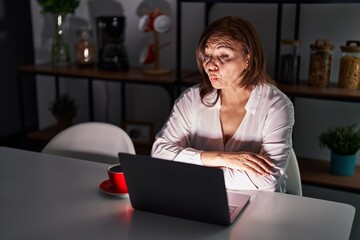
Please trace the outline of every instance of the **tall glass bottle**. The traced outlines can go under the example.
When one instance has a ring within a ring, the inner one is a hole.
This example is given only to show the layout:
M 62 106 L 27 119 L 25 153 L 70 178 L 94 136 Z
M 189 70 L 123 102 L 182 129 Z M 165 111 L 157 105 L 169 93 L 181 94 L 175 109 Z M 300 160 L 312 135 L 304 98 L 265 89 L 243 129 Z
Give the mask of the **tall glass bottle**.
M 282 40 L 281 60 L 280 71 L 280 77 L 279 81 L 282 83 L 291 84 L 298 84 L 299 82 L 299 76 L 301 56 L 301 47 L 302 41 L 300 40 L 288 39 L 290 40 Z

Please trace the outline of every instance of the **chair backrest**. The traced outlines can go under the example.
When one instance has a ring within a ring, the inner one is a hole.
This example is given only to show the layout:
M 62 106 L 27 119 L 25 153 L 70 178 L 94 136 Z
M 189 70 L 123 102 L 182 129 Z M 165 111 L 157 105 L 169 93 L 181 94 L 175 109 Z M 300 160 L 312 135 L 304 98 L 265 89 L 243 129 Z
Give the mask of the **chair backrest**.
M 302 196 L 302 189 L 300 172 L 298 164 L 296 155 L 292 147 L 289 155 L 289 159 L 288 164 L 286 170 L 287 177 L 286 186 L 286 193 Z
M 43 148 L 42 152 L 44 153 L 69 157 L 112 164 L 118 162 L 118 152 L 122 152 L 135 154 L 134 144 L 128 134 L 124 130 L 117 126 L 108 123 L 94 122 L 87 122 L 74 125 L 66 129 L 59 133 Z

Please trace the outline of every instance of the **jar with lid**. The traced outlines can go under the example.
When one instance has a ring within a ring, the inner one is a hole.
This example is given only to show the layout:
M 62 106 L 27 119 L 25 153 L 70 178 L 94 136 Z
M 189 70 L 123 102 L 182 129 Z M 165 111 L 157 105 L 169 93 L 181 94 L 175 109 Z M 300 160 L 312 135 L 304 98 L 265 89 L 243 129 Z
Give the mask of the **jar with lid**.
M 309 74 L 308 85 L 310 86 L 324 88 L 330 86 L 330 81 L 331 73 L 333 58 L 333 52 L 334 46 L 330 44 L 329 40 L 323 40 L 319 39 L 315 41 L 315 44 L 310 45 L 311 50 L 310 59 Z
M 340 63 L 339 82 L 337 86 L 341 88 L 356 89 L 360 88 L 360 41 L 354 41 L 350 40 L 346 42 L 346 46 L 341 46 L 342 56 Z
M 280 79 L 279 79 L 281 83 L 292 84 L 298 84 L 299 82 L 299 76 L 301 56 L 301 47 L 302 41 L 300 40 L 288 39 L 290 40 L 282 40 L 282 44 L 280 72 Z
M 81 67 L 91 67 L 94 65 L 95 61 L 95 49 L 93 44 L 91 40 L 91 34 L 92 34 L 91 30 L 85 29 L 83 30 L 78 30 L 77 32 L 78 40 L 76 44 L 75 54 L 76 64 Z

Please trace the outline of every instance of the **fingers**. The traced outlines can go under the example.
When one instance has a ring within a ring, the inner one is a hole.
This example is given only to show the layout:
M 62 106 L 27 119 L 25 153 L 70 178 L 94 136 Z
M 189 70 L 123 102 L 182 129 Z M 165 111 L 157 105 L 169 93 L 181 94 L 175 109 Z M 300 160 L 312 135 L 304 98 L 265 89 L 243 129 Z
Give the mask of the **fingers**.
M 270 174 L 272 173 L 272 169 L 274 165 L 273 163 L 266 159 L 266 160 L 263 158 L 257 158 L 257 156 L 251 160 L 255 161 L 258 167 L 261 168 L 260 171 L 263 175 L 266 174 L 264 175 Z
M 251 167 L 250 166 L 245 164 L 242 168 L 242 170 L 248 173 L 256 175 L 262 175 L 264 176 L 269 174 L 267 174 L 263 175 L 265 174 L 258 172 L 260 171 L 255 170 L 255 168 Z
M 251 166 L 256 174 L 264 176 L 270 175 L 272 173 L 271 169 L 268 169 L 258 165 L 254 165 L 252 166 Z
M 272 167 L 276 166 L 275 165 L 270 159 L 262 155 L 256 155 L 256 156 L 266 162 L 267 164 L 268 165 Z
M 250 155 L 246 156 L 246 160 L 244 163 L 244 164 L 248 170 L 246 171 L 252 172 L 256 174 L 265 176 L 271 174 L 272 174 L 272 169 L 274 165 L 269 159 L 263 156 L 255 154 L 248 154 Z
M 261 165 L 257 163 L 252 161 L 247 161 L 249 162 L 245 162 L 244 164 L 248 170 L 248 171 L 252 172 L 256 174 L 265 176 L 271 174 L 271 170 L 266 168 L 266 167 Z
M 224 166 L 234 169 L 238 170 L 242 170 L 252 174 L 258 175 L 265 176 L 272 174 L 273 172 L 272 170 L 275 165 L 270 159 L 262 155 L 249 152 L 239 152 L 233 153 L 235 152 L 231 153 L 223 153 L 221 156 Z

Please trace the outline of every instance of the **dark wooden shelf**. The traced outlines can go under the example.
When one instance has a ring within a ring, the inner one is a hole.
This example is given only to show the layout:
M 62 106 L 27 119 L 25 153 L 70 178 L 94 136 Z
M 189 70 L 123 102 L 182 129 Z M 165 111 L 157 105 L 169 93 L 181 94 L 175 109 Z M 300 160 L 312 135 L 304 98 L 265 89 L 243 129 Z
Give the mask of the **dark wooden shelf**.
M 153 74 L 153 75 L 143 73 L 144 68 L 130 68 L 129 71 L 107 71 L 99 69 L 95 67 L 91 68 L 85 68 L 79 67 L 75 65 L 71 65 L 67 67 L 56 67 L 49 64 L 42 64 L 40 65 L 27 65 L 18 67 L 17 70 L 20 73 L 25 73 L 39 75 L 45 75 L 63 77 L 86 79 L 96 79 L 100 80 L 113 81 L 133 83 L 152 84 L 169 85 L 174 85 L 176 80 L 176 74 L 173 70 L 168 74 L 157 75 Z M 192 84 L 197 80 L 191 77 L 195 75 L 194 71 L 189 71 L 185 70 L 180 73 L 184 83 Z
M 292 97 L 296 97 L 313 98 L 320 99 L 341 101 L 356 102 L 360 102 L 360 89 L 355 90 L 353 89 L 340 88 L 336 86 L 336 83 L 332 83 L 330 87 L 323 88 L 308 86 L 306 80 L 302 80 L 299 84 L 290 84 L 276 83 L 277 87 L 286 94 Z M 200 74 L 194 72 L 192 73 L 188 73 L 187 78 L 184 79 L 183 82 L 187 82 L 188 84 L 192 84 L 200 82 L 201 76 Z
M 360 166 L 356 166 L 354 176 L 341 176 L 335 175 L 330 173 L 330 161 L 315 159 L 300 157 L 298 157 L 298 160 L 300 171 L 302 183 L 307 184 L 314 185 L 331 188 L 335 189 L 360 193 Z
M 356 90 L 341 88 L 336 87 L 338 86 L 333 85 L 329 87 L 325 88 L 312 87 L 307 85 L 306 81 L 302 81 L 299 85 L 281 84 L 277 84 L 278 88 L 283 91 L 286 95 L 297 97 L 314 98 L 330 100 L 343 101 L 356 102 L 360 102 L 360 90 Z
M 27 133 L 26 136 L 28 140 L 42 141 L 46 142 L 50 141 L 53 137 L 66 128 L 67 127 L 63 127 L 56 124 L 55 124 L 53 125 L 52 125 L 43 129 L 35 130 Z

